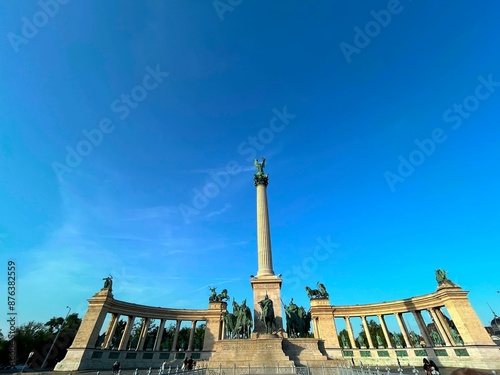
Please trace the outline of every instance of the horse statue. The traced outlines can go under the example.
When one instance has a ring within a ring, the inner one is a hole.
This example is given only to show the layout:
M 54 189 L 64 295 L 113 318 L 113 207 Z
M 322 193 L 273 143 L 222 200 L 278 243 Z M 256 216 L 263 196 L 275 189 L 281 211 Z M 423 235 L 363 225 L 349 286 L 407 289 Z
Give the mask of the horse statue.
M 329 296 L 328 291 L 327 293 L 326 288 L 324 284 L 318 282 L 317 284 L 319 293 L 320 293 L 322 297 L 320 298 L 328 298 Z
M 233 332 L 237 337 L 244 337 L 249 338 L 251 335 L 251 331 L 253 324 L 251 312 L 250 308 L 246 304 L 246 299 L 242 301 L 241 306 L 238 306 L 237 312 L 234 313 L 236 317 L 236 321 Z M 233 309 L 235 305 L 233 301 Z
M 233 333 L 236 323 L 236 316 L 233 314 L 226 311 L 223 314 L 223 318 L 224 320 L 226 337 L 229 338 L 233 338 Z
M 267 292 L 264 299 L 258 302 L 258 303 L 262 309 L 262 314 L 260 320 L 264 323 L 266 330 L 266 334 L 272 333 L 273 327 L 277 329 L 275 318 L 273 305 L 273 301 L 268 297 Z
M 210 287 L 208 287 L 211 292 L 211 294 L 209 298 L 209 302 L 217 302 L 217 298 L 216 287 L 213 288 L 209 286 Z
M 309 288 L 311 287 L 306 286 L 305 288 L 308 294 L 308 298 L 310 299 L 317 298 L 321 298 L 321 294 L 319 290 L 313 289 Z
M 221 293 L 216 296 L 217 300 L 217 301 L 222 302 L 226 302 L 223 300 L 229 300 L 230 298 L 228 294 L 227 289 L 223 289 Z

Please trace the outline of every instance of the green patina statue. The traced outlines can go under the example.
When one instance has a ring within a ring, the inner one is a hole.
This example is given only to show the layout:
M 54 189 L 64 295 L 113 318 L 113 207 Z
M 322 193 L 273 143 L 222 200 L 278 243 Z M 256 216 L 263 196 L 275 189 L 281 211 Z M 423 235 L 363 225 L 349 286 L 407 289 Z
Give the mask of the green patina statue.
M 254 182 L 255 186 L 262 184 L 266 186 L 267 186 L 268 182 L 268 174 L 264 173 L 265 162 L 266 158 L 262 158 L 262 163 L 259 163 L 258 159 L 254 159 L 254 165 L 257 170 L 257 171 L 254 175 Z
M 102 279 L 104 280 L 104 285 L 102 289 L 109 289 L 107 290 L 112 291 L 112 279 L 113 279 L 111 275 L 108 276 L 110 277 L 106 277 Z
M 457 285 L 452 282 L 447 276 L 448 272 L 442 269 L 437 269 L 435 272 L 436 280 L 438 284 L 438 288 L 441 286 L 451 286 L 456 287 Z
M 448 272 L 442 269 L 435 270 L 436 280 L 438 283 L 438 284 L 442 284 L 446 279 L 447 281 L 447 274 Z
M 272 333 L 273 329 L 273 325 L 276 329 L 276 325 L 274 312 L 273 301 L 269 298 L 267 293 L 266 292 L 265 298 L 262 300 L 258 302 L 258 303 L 262 309 L 262 314 L 260 320 L 263 322 L 266 329 L 266 333 Z
M 304 307 L 298 306 L 294 303 L 292 298 L 290 303 L 287 307 L 283 302 L 286 316 L 286 330 L 288 337 L 295 338 L 300 337 L 305 338 L 309 332 L 310 328 L 311 314 L 305 311 Z
M 453 328 L 451 328 L 450 331 L 451 331 L 451 335 L 456 345 L 463 345 L 463 341 L 457 331 Z

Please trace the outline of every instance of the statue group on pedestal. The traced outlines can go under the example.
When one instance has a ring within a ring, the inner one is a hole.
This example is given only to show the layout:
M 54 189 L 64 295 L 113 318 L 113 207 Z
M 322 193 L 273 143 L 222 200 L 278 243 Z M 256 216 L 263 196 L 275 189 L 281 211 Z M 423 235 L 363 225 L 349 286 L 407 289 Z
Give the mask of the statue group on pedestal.
M 241 305 L 234 301 L 234 297 L 232 304 L 233 309 L 233 313 L 225 312 L 223 314 L 224 321 L 225 325 L 226 335 L 227 338 L 249 338 L 251 335 L 251 331 L 253 326 L 253 322 L 251 313 L 250 309 L 246 304 L 246 299 L 242 301 Z
M 311 289 L 310 287 L 306 286 L 305 288 L 308 294 L 308 298 L 311 299 L 322 299 L 329 298 L 329 295 L 324 284 L 317 282 L 318 289 Z
M 230 297 L 229 296 L 226 289 L 223 289 L 221 293 L 219 294 L 216 293 L 216 287 L 212 288 L 209 285 L 209 289 L 211 292 L 211 294 L 209 298 L 209 302 L 225 302 L 225 300 L 229 300 Z
M 298 306 L 294 303 L 292 297 L 290 304 L 287 306 L 284 304 L 285 313 L 287 318 L 286 323 L 286 330 L 288 337 L 293 338 L 304 338 L 308 335 L 310 328 L 311 316 L 310 312 L 305 311 L 304 307 Z

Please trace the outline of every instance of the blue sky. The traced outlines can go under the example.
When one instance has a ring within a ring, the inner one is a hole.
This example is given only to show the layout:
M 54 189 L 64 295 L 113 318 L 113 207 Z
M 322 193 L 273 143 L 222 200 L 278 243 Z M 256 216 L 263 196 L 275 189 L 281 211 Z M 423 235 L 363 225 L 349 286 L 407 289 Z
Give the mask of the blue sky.
M 4 270 L 0 285 L 6 294 L 7 261 L 14 260 L 17 266 L 16 304 L 19 324 L 32 320 L 41 321 L 66 314 L 66 305 L 83 317 L 90 297 L 103 286 L 102 277 L 112 274 L 116 299 L 154 306 L 206 308 L 210 285 L 225 289 L 239 301 L 252 298 L 249 275 L 256 273 L 256 220 L 253 157 L 266 157 L 266 171 L 270 176 L 268 194 L 275 273 L 284 273 L 282 297 L 308 307 L 305 288 L 323 281 L 336 305 L 397 300 L 436 291 L 435 270 L 443 267 L 453 281 L 470 292 L 468 297 L 485 325 L 492 319 L 488 304 L 500 312 L 500 279 L 498 272 L 500 190 L 498 141 L 500 92 L 498 3 L 493 1 L 441 3 L 413 1 L 327 2 L 208 1 L 118 2 L 45 1 L 3 2 L 0 47 L 0 245 Z M 7 306 L 4 302 L 0 328 L 6 333 Z M 320 243 L 329 243 L 327 255 L 317 256 Z

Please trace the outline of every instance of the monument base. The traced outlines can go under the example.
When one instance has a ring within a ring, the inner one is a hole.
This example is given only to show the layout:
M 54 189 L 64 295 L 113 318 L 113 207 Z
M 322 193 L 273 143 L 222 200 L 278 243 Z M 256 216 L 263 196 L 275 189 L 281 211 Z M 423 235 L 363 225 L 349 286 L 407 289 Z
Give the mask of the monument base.
M 282 343 L 283 339 L 277 338 L 264 338 L 261 333 L 258 339 L 236 339 L 217 341 L 214 347 L 214 352 L 207 363 L 209 368 L 223 367 L 227 368 L 236 367 L 274 367 L 278 366 L 285 367 L 290 367 L 294 365 L 294 361 L 289 358 L 284 352 Z

